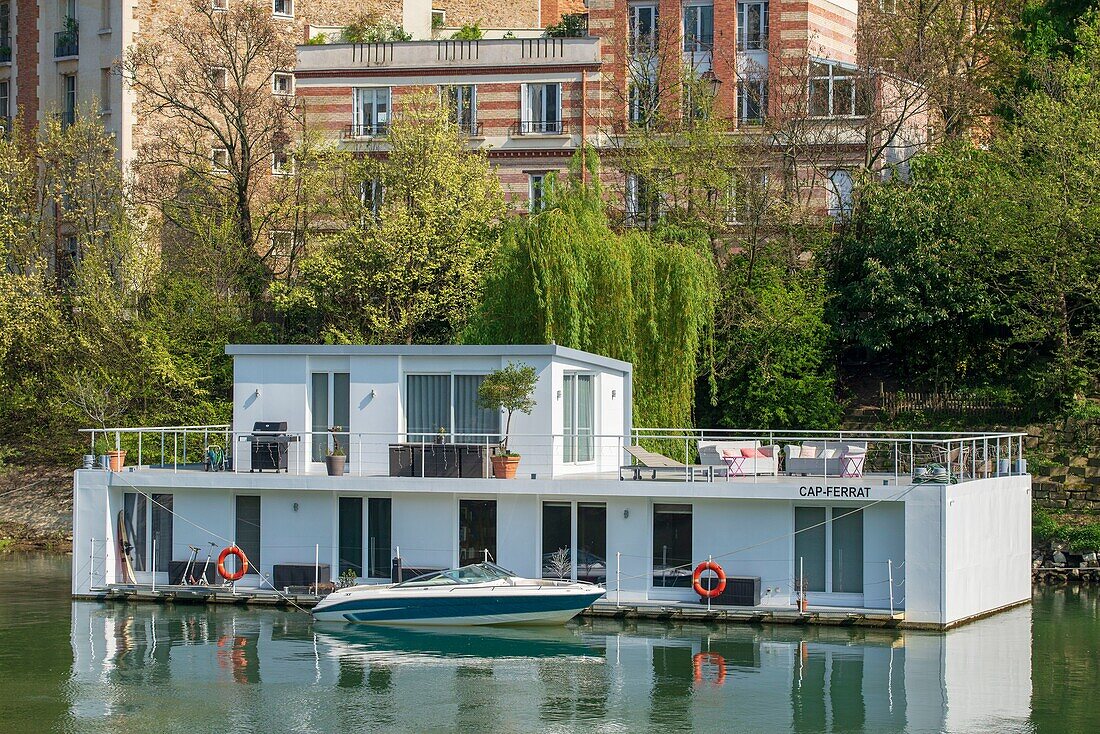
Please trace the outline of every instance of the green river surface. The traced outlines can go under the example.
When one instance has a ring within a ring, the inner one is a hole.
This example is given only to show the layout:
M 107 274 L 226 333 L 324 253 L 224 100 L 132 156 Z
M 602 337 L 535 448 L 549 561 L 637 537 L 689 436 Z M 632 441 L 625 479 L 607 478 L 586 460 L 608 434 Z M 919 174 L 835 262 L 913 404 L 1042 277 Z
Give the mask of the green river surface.
M 635 623 L 580 621 L 555 629 L 462 628 L 423 630 L 316 623 L 302 612 L 261 609 L 72 601 L 69 597 L 69 558 L 35 554 L 0 555 L 0 732 L 15 732 L 489 732 L 1097 732 L 1100 719 L 1100 591 L 1037 590 L 1033 603 L 944 634 L 852 628 Z

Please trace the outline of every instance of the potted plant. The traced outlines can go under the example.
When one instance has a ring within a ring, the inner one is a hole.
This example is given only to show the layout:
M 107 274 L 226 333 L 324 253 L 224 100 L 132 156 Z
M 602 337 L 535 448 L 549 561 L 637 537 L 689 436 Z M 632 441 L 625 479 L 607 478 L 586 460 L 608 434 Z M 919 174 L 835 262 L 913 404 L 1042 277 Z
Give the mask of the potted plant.
M 346 462 L 346 455 L 339 443 L 337 432 L 344 429 L 340 426 L 333 426 L 328 429 L 333 441 L 333 447 L 326 456 L 325 460 L 327 472 L 329 476 L 342 476 L 345 474 Z
M 538 375 L 532 366 L 509 363 L 507 367 L 495 371 L 486 376 L 478 391 L 478 403 L 481 408 L 503 410 L 506 415 L 505 430 L 497 454 L 491 457 L 494 473 L 497 478 L 509 479 L 515 476 L 520 458 L 518 454 L 509 450 L 508 445 L 512 415 L 516 410 L 529 415 L 537 403 L 532 398 Z

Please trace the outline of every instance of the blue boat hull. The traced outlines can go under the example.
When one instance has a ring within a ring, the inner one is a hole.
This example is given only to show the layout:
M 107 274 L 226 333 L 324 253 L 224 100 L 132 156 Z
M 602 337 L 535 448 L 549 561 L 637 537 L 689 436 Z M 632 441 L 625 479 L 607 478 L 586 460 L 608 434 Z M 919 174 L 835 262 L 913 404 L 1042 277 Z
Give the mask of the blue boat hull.
M 402 599 L 387 595 L 355 598 L 330 604 L 321 604 L 313 612 L 318 620 L 364 623 L 438 625 L 443 624 L 474 625 L 507 624 L 562 624 L 604 595 L 603 590 L 581 594 L 557 595 L 524 594 L 520 595 L 499 594 L 421 596 Z

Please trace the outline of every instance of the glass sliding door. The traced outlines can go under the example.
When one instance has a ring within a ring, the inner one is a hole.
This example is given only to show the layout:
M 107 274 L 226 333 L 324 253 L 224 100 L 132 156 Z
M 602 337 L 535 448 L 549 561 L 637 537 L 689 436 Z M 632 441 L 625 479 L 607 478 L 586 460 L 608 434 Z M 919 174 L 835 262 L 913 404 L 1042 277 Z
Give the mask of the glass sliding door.
M 563 385 L 563 461 L 567 463 L 579 463 L 592 461 L 594 457 L 594 376 L 590 374 L 565 374 Z
M 864 592 L 863 581 L 863 512 L 855 508 L 838 508 L 832 508 L 831 543 L 832 577 L 831 591 L 839 593 L 849 593 L 860 594 Z
M 542 521 L 542 574 L 543 578 L 568 579 L 572 577 L 572 554 L 571 550 L 572 522 L 572 507 L 570 502 L 544 502 Z
M 607 514 L 606 503 L 597 503 L 579 502 L 577 506 L 577 534 L 576 579 L 596 583 L 605 583 L 607 575 L 607 551 L 606 544 Z
M 408 375 L 406 379 L 406 423 L 408 435 L 407 439 L 411 442 L 433 442 L 441 431 L 445 434 L 449 434 L 451 425 L 450 415 L 451 397 L 450 375 Z
M 127 533 L 132 547 L 131 555 L 134 570 L 139 572 L 147 570 L 147 556 L 148 552 L 147 539 L 147 519 L 148 511 L 147 500 L 144 494 L 128 492 L 124 494 L 124 514 Z
M 826 507 L 795 507 L 795 543 L 794 570 L 796 582 L 800 572 L 805 581 L 807 591 L 818 592 L 826 592 Z
M 311 374 L 311 457 L 314 462 L 322 462 L 337 442 L 346 455 L 350 455 L 349 435 L 348 430 L 350 422 L 350 373 L 343 373 L 316 372 Z M 338 427 L 342 430 L 330 435 L 329 428 Z
M 328 439 L 326 432 L 328 427 L 329 383 L 329 373 L 312 373 L 311 413 L 312 417 L 311 430 L 312 457 L 313 462 L 323 462 L 327 453 Z
M 486 409 L 478 406 L 478 391 L 486 375 L 459 374 L 453 376 L 454 432 L 454 442 L 459 443 L 475 443 L 479 444 L 496 443 L 500 429 L 500 412 L 494 409 Z
M 692 575 L 692 504 L 655 504 L 653 519 L 653 587 L 690 587 Z
M 495 500 L 461 500 L 459 507 L 459 566 L 483 562 L 488 551 L 489 560 L 496 560 L 497 510 Z
M 392 525 L 392 507 L 390 498 L 369 498 L 367 502 L 368 548 L 368 566 L 367 575 L 371 578 L 389 578 L 391 574 Z
M 155 555 L 153 561 L 154 566 L 153 570 L 157 572 L 167 572 L 172 555 L 173 545 L 173 494 L 153 494 L 151 514 L 152 540 L 155 544 Z
M 338 547 L 338 574 L 342 576 L 349 569 L 353 571 L 356 577 L 363 577 L 363 499 L 356 497 L 340 497 L 339 502 L 339 511 L 338 526 L 339 530 Z
M 852 594 L 864 594 L 863 561 L 863 512 L 858 508 L 830 507 L 795 507 L 795 545 L 794 574 L 797 579 L 800 560 L 807 585 L 807 591 Z
M 240 495 L 235 498 L 235 543 L 244 553 L 248 561 L 248 574 L 257 574 L 260 563 L 261 525 L 261 517 L 260 512 L 261 500 L 260 496 L 252 496 Z

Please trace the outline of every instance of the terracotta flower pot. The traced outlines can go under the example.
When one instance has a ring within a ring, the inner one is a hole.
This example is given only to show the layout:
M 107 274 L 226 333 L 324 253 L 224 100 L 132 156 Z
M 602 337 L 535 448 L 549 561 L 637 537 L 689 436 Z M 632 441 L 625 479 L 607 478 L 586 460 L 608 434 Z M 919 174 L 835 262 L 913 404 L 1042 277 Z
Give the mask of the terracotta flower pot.
M 495 455 L 491 457 L 494 474 L 496 478 L 506 479 L 510 479 L 515 477 L 520 460 L 520 456 Z
M 109 467 L 111 471 L 117 472 L 121 471 L 125 464 L 126 450 L 114 450 L 106 452 L 109 459 Z
M 343 476 L 345 473 L 346 461 L 347 457 L 344 455 L 329 455 L 325 457 L 326 468 L 329 476 Z

